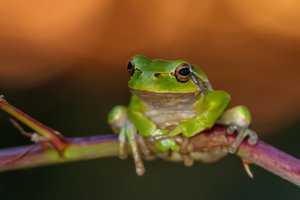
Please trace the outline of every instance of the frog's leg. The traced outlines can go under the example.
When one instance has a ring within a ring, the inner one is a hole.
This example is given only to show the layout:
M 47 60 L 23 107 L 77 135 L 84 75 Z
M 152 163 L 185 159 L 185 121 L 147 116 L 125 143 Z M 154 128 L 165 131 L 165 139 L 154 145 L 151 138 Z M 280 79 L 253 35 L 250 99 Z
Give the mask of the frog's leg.
M 119 138 L 119 158 L 122 159 L 126 159 L 128 156 L 126 150 L 126 140 L 127 142 L 126 137 L 127 137 L 126 133 L 126 130 L 125 125 L 124 127 L 120 129 L 119 135 L 118 140 Z
M 209 91 L 206 95 L 201 97 L 194 105 L 194 109 L 200 113 L 193 118 L 185 119 L 172 130 L 168 134 L 160 136 L 153 137 L 150 139 L 154 140 L 159 140 L 167 138 L 173 137 L 179 134 L 182 134 L 187 137 L 191 137 L 200 132 L 208 128 L 210 128 L 215 124 L 217 120 L 222 114 L 229 103 L 230 97 L 226 92 L 222 91 Z
M 126 123 L 126 133 L 129 143 L 132 153 L 133 158 L 135 162 L 136 169 L 136 173 L 141 176 L 142 175 L 144 174 L 145 170 L 143 163 L 143 161 L 142 161 L 137 139 L 137 131 L 133 123 L 129 120 Z
M 221 124 L 226 125 L 228 126 L 227 130 L 230 135 L 236 131 L 238 132 L 237 136 L 235 140 L 231 146 L 229 150 L 230 153 L 235 153 L 245 137 L 249 136 L 248 143 L 254 146 L 257 142 L 258 138 L 256 133 L 248 128 L 251 122 L 251 115 L 248 109 L 244 106 L 236 106 L 224 112 L 217 122 L 217 123 Z
M 135 161 L 136 171 L 138 175 L 143 175 L 145 171 L 145 170 L 141 156 L 138 146 L 137 136 L 137 132 L 136 128 L 132 122 L 128 119 L 127 112 L 127 108 L 123 106 L 115 106 L 109 114 L 108 117 L 108 121 L 109 123 L 112 127 L 115 132 L 119 134 L 120 154 L 119 152 L 120 158 L 125 158 L 127 157 L 126 148 L 126 141 L 128 140 L 132 153 L 134 161 Z
M 113 108 L 108 115 L 108 122 L 111 126 L 112 128 L 115 133 L 119 134 L 119 138 L 118 136 L 119 142 L 119 156 L 121 159 L 125 159 L 127 157 L 126 148 L 126 130 L 125 126 L 127 119 L 128 121 L 127 114 L 127 108 L 124 106 L 118 105 L 114 107 Z
M 138 137 L 138 141 L 139 147 L 143 156 L 144 159 L 149 160 L 154 160 L 156 158 L 154 154 L 150 151 L 146 144 L 143 136 L 139 134 L 136 136 Z
M 156 124 L 147 118 L 143 113 L 143 112 L 146 108 L 144 106 L 142 102 L 137 95 L 132 95 L 131 101 L 128 110 L 128 115 L 129 119 L 133 122 L 136 127 L 136 128 L 141 135 L 146 138 L 151 137 L 155 135 L 162 135 L 166 134 L 169 130 L 162 130 L 157 128 Z M 180 149 L 179 144 L 178 146 L 174 138 L 167 138 L 162 140 L 154 142 L 156 146 L 159 150 L 164 151 L 172 150 L 178 152 Z
M 190 142 L 190 138 L 186 137 L 176 136 L 181 138 L 179 139 L 176 138 L 176 140 L 180 145 L 180 153 L 181 153 L 184 165 L 188 167 L 192 166 L 194 162 L 194 160 L 190 154 L 188 147 L 188 146 Z

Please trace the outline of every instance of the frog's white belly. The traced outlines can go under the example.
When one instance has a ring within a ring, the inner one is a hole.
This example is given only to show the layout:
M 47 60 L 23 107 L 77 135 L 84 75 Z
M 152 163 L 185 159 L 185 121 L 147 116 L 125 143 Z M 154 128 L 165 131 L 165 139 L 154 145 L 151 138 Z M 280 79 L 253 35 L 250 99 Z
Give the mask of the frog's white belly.
M 132 91 L 139 96 L 144 104 L 145 108 L 145 112 L 142 112 L 145 116 L 156 124 L 158 128 L 164 129 L 165 128 L 170 128 L 180 123 L 183 119 L 192 118 L 196 116 L 199 112 L 194 109 L 194 104 L 196 100 L 194 93 L 158 93 L 138 90 Z
M 172 110 L 162 109 L 158 109 L 160 110 L 153 110 L 145 112 L 144 115 L 150 119 L 152 121 L 160 128 L 162 129 L 170 127 L 175 126 L 181 121 L 184 119 L 196 117 L 196 112 L 192 111 Z

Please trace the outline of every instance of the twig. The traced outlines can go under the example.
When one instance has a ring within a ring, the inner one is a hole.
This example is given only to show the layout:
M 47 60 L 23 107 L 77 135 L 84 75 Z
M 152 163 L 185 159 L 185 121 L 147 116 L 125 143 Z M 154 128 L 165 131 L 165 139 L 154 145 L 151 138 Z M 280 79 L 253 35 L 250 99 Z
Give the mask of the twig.
M 116 135 L 105 135 L 99 136 L 68 139 L 66 140 L 69 144 L 65 151 L 62 157 L 55 149 L 51 148 L 46 148 L 41 145 L 37 145 L 32 149 L 24 156 L 20 159 L 17 159 L 7 165 L 6 162 L 20 155 L 28 150 L 32 146 L 25 146 L 9 148 L 0 150 L 0 171 L 4 171 L 16 169 L 21 169 L 30 167 L 34 167 L 46 165 L 56 164 L 73 161 L 91 159 L 105 157 L 118 156 L 119 150 L 118 139 Z
M 0 108 L 12 115 L 38 132 L 36 129 L 43 129 L 43 137 L 52 139 L 51 142 L 57 149 L 51 148 L 40 145 L 9 148 L 0 150 L 0 171 L 4 171 L 16 169 L 21 169 L 29 167 L 35 167 L 44 165 L 57 164 L 67 162 L 107 157 L 118 156 L 119 152 L 119 143 L 116 135 L 107 135 L 87 137 L 77 138 L 65 138 L 53 130 L 38 122 L 19 110 L 15 108 L 0 98 Z M 300 186 L 300 160 L 299 160 L 259 140 L 257 146 L 252 146 L 245 142 L 241 144 L 237 154 L 242 159 L 249 163 L 257 165 L 299 186 Z M 213 162 L 226 155 L 231 144 L 234 140 L 235 136 L 226 134 L 226 126 L 216 126 L 211 129 L 199 133 L 190 139 L 188 147 L 190 153 L 193 159 L 208 162 Z M 172 161 L 183 161 L 183 156 L 177 153 L 166 156 L 167 155 L 157 153 L 156 156 Z M 147 142 L 146 145 L 153 151 L 158 151 L 152 143 Z M 7 161 L 13 160 L 12 163 Z
M 0 109 L 1 109 L 22 122 L 40 134 L 52 144 L 57 151 L 61 152 L 66 148 L 67 144 L 63 136 L 57 131 L 49 127 L 34 119 L 25 113 L 8 103 L 4 98 L 4 96 L 0 95 Z

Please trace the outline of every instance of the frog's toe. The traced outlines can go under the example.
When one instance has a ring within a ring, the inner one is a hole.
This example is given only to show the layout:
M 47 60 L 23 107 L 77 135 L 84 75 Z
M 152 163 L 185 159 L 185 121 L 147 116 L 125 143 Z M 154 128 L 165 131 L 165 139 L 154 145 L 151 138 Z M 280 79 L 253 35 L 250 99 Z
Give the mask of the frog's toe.
M 227 134 L 232 134 L 239 129 L 237 125 L 232 125 L 228 126 L 226 132 L 227 130 Z
M 248 128 L 242 128 L 235 125 L 232 125 L 227 128 L 228 134 L 232 134 L 234 132 L 233 130 L 237 131 L 237 135 L 234 142 L 233 142 L 229 148 L 229 152 L 233 154 L 236 153 L 239 147 L 243 141 L 246 137 L 249 137 L 247 141 L 249 145 L 254 145 L 257 143 L 258 139 L 258 137 L 256 133 L 250 129 Z
M 145 172 L 145 168 L 143 162 L 140 157 L 141 156 L 133 155 L 134 157 L 136 168 L 136 173 L 140 176 L 142 176 Z
M 256 145 L 258 141 L 258 137 L 256 133 L 256 132 L 253 131 L 249 129 L 249 134 L 248 143 L 251 145 Z
M 127 143 L 126 136 L 126 132 L 124 128 L 122 128 L 119 134 L 119 138 L 118 136 L 119 142 L 119 158 L 122 159 L 126 159 L 128 156 L 126 149 L 126 141 Z
M 148 137 L 148 141 L 151 142 L 155 142 L 167 139 L 174 137 L 168 134 L 166 135 L 160 135 L 152 136 Z
M 190 167 L 193 166 L 194 162 L 194 159 L 188 154 L 183 154 L 182 157 L 184 164 L 186 167 Z

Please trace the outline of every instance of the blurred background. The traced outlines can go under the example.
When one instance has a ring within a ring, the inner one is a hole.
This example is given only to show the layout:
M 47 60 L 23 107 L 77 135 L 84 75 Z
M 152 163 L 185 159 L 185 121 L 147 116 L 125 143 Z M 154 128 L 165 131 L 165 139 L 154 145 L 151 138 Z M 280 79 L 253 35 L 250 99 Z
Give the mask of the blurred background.
M 115 104 L 128 104 L 129 94 L 127 87 L 128 75 L 125 66 L 132 55 L 142 54 L 151 58 L 174 59 L 184 59 L 200 67 L 208 76 L 214 88 L 228 91 L 232 96 L 232 105 L 243 104 L 248 106 L 252 112 L 254 120 L 252 126 L 263 140 L 295 156 L 300 158 L 300 91 L 298 87 L 300 83 L 300 2 L 296 0 L 247 0 L 243 1 L 233 0 L 222 1 L 212 0 L 187 0 L 143 1 L 133 0 L 115 1 L 111 0 L 43 1 L 0 0 L 0 93 L 5 95 L 10 102 L 27 113 L 69 137 L 112 133 L 106 122 L 106 115 Z M 253 167 L 255 179 L 250 179 L 243 170 L 240 160 L 232 155 L 214 164 L 196 163 L 192 168 L 187 168 L 182 165 L 162 161 L 146 162 L 147 172 L 144 177 L 136 177 L 132 160 L 121 161 L 116 158 L 103 159 L 1 173 L 0 178 L 0 189 L 1 199 L 97 199 L 111 198 L 116 199 L 143 199 L 166 198 L 233 199 L 295 199 L 300 197 L 300 191 L 297 187 L 257 167 Z M 0 112 L 1 148 L 31 143 L 9 124 L 7 115 Z

